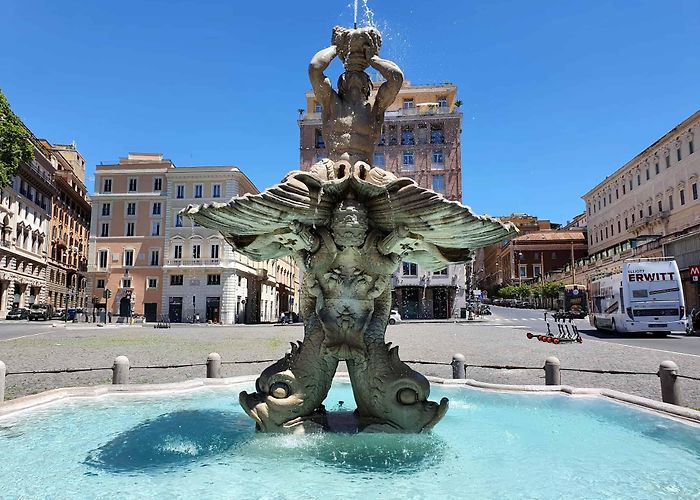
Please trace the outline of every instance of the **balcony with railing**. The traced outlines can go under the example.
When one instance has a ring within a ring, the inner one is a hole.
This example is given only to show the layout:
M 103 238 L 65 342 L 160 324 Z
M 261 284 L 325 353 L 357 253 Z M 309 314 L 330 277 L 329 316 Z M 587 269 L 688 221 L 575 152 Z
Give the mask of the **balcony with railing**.
M 166 267 L 183 267 L 187 266 L 192 267 L 203 267 L 212 266 L 217 267 L 221 266 L 220 259 L 209 258 L 211 259 L 166 259 L 165 264 Z

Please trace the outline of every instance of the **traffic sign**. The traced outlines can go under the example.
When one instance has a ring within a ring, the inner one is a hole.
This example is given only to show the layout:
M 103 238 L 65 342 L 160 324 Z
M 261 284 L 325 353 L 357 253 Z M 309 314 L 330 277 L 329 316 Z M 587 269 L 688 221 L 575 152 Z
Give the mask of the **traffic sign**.
M 700 277 L 700 265 L 697 265 L 693 266 L 688 266 L 689 274 L 692 277 Z

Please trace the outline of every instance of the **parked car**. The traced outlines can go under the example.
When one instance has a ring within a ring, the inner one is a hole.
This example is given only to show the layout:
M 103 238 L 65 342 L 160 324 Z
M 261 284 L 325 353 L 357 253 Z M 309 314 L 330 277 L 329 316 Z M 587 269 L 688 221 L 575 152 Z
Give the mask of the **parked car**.
M 29 316 L 29 310 L 25 308 L 14 308 L 6 314 L 6 319 L 11 320 L 18 320 L 27 319 Z
M 397 309 L 392 309 L 390 312 L 389 321 L 389 325 L 393 325 L 402 321 L 402 319 Z
M 52 319 L 54 311 L 52 305 L 48 304 L 38 304 L 34 303 L 30 308 L 29 316 L 28 320 L 44 320 L 44 321 Z

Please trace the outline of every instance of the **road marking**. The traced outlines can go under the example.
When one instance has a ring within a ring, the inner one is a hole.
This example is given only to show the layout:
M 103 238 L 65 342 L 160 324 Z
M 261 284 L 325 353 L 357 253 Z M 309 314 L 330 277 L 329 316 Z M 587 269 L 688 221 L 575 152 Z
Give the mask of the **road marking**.
M 629 347 L 636 348 L 644 350 L 651 350 L 665 353 L 674 354 L 680 354 L 680 355 L 696 357 L 700 358 L 700 355 L 680 352 L 647 347 L 633 345 L 621 343 L 602 340 L 591 338 L 586 337 L 585 340 L 588 341 L 608 343 L 612 343 Z
M 0 342 L 15 340 L 23 338 L 31 337 L 41 335 L 48 334 L 58 330 L 50 330 L 52 331 L 41 332 L 33 334 L 19 336 L 17 337 L 8 338 L 4 339 L 0 339 Z
M 523 325 L 492 325 L 496 328 L 511 328 L 509 329 L 516 328 L 527 328 L 527 326 Z

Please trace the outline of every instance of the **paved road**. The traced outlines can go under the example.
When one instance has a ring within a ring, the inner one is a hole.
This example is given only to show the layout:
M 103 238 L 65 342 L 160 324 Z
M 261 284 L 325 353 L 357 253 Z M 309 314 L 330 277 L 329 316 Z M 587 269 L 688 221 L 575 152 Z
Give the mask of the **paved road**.
M 630 334 L 626 335 L 603 331 L 595 331 L 587 320 L 573 320 L 585 340 L 609 342 L 633 347 L 700 356 L 700 336 L 687 336 L 683 334 L 673 334 L 667 337 L 657 337 L 647 334 Z M 490 306 L 493 313 L 490 322 L 494 328 L 517 328 L 536 333 L 547 333 L 547 326 L 544 320 L 544 310 L 520 309 L 494 306 Z M 553 322 L 550 315 L 550 324 L 553 328 Z
M 0 320 L 0 342 L 15 339 L 38 335 L 43 335 L 52 333 L 63 327 L 62 321 L 34 321 L 30 322 L 26 320 Z

